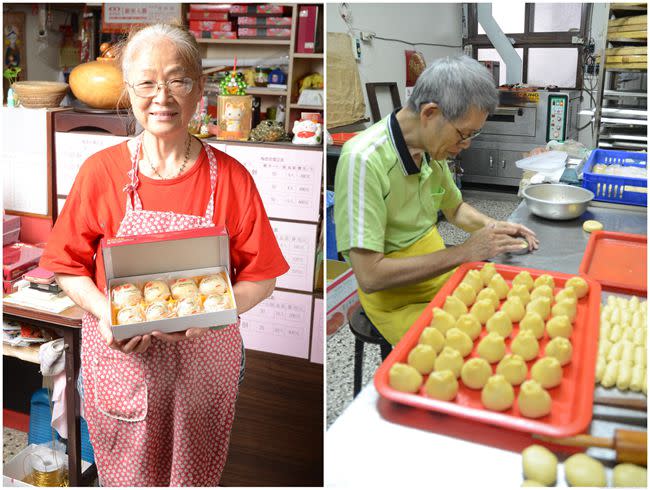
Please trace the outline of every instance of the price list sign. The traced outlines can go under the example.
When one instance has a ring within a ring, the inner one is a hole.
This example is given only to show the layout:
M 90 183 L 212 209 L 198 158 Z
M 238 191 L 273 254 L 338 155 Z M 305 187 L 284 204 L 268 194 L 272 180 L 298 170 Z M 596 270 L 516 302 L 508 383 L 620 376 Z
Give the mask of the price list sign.
M 314 301 L 312 335 L 311 346 L 310 361 L 316 363 L 323 364 L 324 354 L 324 304 L 323 300 L 319 298 L 315 298 Z
M 286 222 L 271 220 L 271 225 L 281 250 L 290 267 L 289 271 L 277 279 L 277 286 L 283 288 L 310 292 L 313 291 L 314 275 L 314 260 L 316 252 L 316 241 L 317 225 L 313 224 Z

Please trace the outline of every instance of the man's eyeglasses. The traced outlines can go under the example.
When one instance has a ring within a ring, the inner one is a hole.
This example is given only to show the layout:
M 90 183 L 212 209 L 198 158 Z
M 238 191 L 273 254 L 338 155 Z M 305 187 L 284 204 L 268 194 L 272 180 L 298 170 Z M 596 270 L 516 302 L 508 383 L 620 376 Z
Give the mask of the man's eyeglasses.
M 161 86 L 165 86 L 170 94 L 176 96 L 185 96 L 192 92 L 194 80 L 188 77 L 173 79 L 160 83 L 149 80 L 145 80 L 132 83 L 126 82 L 133 90 L 136 96 L 144 98 L 150 98 L 156 96 Z
M 480 134 L 481 134 L 481 130 L 477 130 L 472 132 L 470 135 L 466 136 L 448 119 L 447 120 L 452 127 L 456 130 L 460 138 L 459 144 L 460 143 L 467 141 L 469 141 L 475 138 Z

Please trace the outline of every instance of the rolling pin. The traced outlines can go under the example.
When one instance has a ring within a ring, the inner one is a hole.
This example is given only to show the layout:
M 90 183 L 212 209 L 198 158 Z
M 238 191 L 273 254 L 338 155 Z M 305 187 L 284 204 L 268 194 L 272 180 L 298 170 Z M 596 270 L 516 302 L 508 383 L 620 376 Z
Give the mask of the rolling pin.
M 597 437 L 585 434 L 564 438 L 556 438 L 538 435 L 534 435 L 533 437 L 540 440 L 561 445 L 579 447 L 598 447 L 614 449 L 616 452 L 616 460 L 620 463 L 630 463 L 645 466 L 647 466 L 647 432 L 625 430 L 619 429 L 615 431 L 614 438 Z

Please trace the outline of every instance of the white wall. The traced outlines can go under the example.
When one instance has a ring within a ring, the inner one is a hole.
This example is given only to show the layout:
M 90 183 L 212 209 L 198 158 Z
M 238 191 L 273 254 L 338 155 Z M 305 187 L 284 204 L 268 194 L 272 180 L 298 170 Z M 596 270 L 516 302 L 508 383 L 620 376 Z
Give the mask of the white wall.
M 362 52 L 361 59 L 357 64 L 366 103 L 366 116 L 370 119 L 370 111 L 365 92 L 365 82 L 397 82 L 401 101 L 405 105 L 406 64 L 404 51 L 416 50 L 422 53 L 428 65 L 435 59 L 443 56 L 460 54 L 462 40 L 461 3 L 451 4 L 400 4 L 396 2 L 391 4 L 349 3 L 353 27 L 360 30 L 374 32 L 378 37 L 392 38 L 414 43 L 433 43 L 459 46 L 454 48 L 420 45 L 412 46 L 399 42 L 374 39 L 369 42 L 362 42 Z M 347 26 L 339 14 L 339 3 L 327 3 L 327 32 L 348 32 Z M 377 95 L 382 116 L 387 115 L 393 108 L 388 92 Z

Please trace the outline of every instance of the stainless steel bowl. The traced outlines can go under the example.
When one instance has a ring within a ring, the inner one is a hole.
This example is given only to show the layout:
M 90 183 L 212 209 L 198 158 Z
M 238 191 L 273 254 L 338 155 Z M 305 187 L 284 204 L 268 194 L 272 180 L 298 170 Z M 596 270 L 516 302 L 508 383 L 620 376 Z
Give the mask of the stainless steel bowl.
M 576 218 L 583 214 L 586 210 L 590 201 L 594 198 L 594 194 L 589 190 L 579 187 L 562 184 L 539 184 L 526 187 L 523 191 L 523 195 L 529 209 L 534 215 L 553 220 L 567 220 Z

